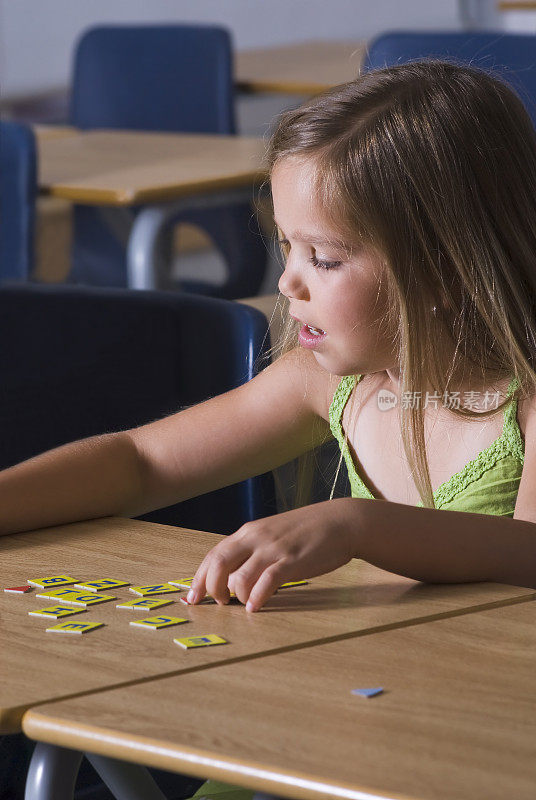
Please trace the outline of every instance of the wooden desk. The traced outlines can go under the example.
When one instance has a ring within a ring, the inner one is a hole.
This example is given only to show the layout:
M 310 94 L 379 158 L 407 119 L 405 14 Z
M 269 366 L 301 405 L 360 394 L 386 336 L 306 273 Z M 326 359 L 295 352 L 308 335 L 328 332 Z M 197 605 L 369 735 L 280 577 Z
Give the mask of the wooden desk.
M 32 127 L 37 143 L 38 148 L 41 143 L 47 139 L 58 138 L 66 136 L 71 136 L 77 134 L 77 129 L 72 126 L 64 125 L 35 124 Z
M 265 142 L 258 138 L 198 134 L 194 135 L 111 131 L 77 131 L 61 130 L 53 134 L 48 128 L 37 132 L 40 191 L 75 203 L 101 205 L 123 208 L 140 205 L 148 206 L 135 216 L 128 240 L 127 253 L 128 286 L 132 288 L 149 289 L 157 287 L 155 271 L 160 234 L 167 221 L 182 210 L 222 205 L 254 198 L 254 187 L 266 179 L 264 160 Z
M 28 611 L 53 604 L 35 597 L 36 592 L 20 596 L 0 593 L 0 673 L 0 734 L 19 731 L 23 713 L 31 706 L 54 699 L 203 668 L 218 663 L 230 663 L 257 655 L 323 642 L 358 633 L 374 631 L 518 601 L 536 596 L 534 590 L 489 584 L 437 586 L 423 585 L 378 569 L 358 560 L 334 572 L 314 579 L 308 585 L 280 591 L 259 614 L 248 614 L 241 605 L 188 607 L 177 601 L 180 595 L 170 595 L 175 604 L 164 607 L 162 612 L 191 619 L 190 623 L 164 631 L 138 630 L 128 624 L 139 613 L 116 609 L 114 602 L 103 604 L 71 619 L 104 622 L 106 627 L 79 637 L 46 633 L 47 621 L 28 616 Z M 118 518 L 111 518 L 39 531 L 0 537 L 0 557 L 3 586 L 19 586 L 28 578 L 64 574 L 80 579 L 117 578 L 136 584 L 151 584 L 192 575 L 207 551 L 221 538 L 212 534 Z M 173 642 L 173 637 L 217 632 L 231 644 L 185 652 Z M 121 599 L 135 598 L 126 588 L 109 593 Z
M 497 2 L 497 10 L 502 12 L 515 11 L 532 11 L 536 10 L 536 2 L 531 2 L 528 0 L 522 0 L 519 2 L 505 0 L 502 2 Z
M 42 192 L 74 202 L 86 204 L 124 206 L 173 200 L 198 194 L 245 187 L 249 189 L 267 176 L 262 164 L 265 145 L 260 138 L 198 134 L 194 135 L 119 131 L 77 131 L 70 133 L 61 130 L 54 135 L 48 130 L 37 134 L 39 157 L 39 185 Z
M 308 41 L 289 45 L 259 49 L 240 51 L 236 54 L 236 83 L 241 90 L 255 92 L 270 92 L 294 94 L 316 94 L 338 84 L 347 82 L 358 76 L 366 50 L 366 41 L 345 42 L 341 41 Z
M 374 634 L 152 682 L 136 688 L 116 690 L 35 708 L 25 715 L 23 728 L 30 737 L 157 767 L 214 778 L 300 800 L 339 798 L 354 800 L 376 797 L 421 800 L 466 800 L 471 798 L 532 800 L 536 790 L 536 603 L 527 602 L 513 606 Z M 368 699 L 351 695 L 352 688 L 384 686 L 384 694 Z

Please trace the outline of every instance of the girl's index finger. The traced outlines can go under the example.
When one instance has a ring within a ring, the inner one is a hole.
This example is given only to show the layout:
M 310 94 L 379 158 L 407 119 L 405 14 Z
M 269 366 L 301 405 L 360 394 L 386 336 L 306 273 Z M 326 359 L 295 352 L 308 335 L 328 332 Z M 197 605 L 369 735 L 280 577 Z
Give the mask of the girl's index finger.
M 204 560 L 198 568 L 192 581 L 190 589 L 187 596 L 187 602 L 190 604 L 195 604 L 202 600 L 206 594 L 206 578 L 207 568 Z
M 187 596 L 188 603 L 194 604 L 199 602 L 209 593 L 207 587 L 207 576 L 212 563 L 214 559 L 214 553 L 218 548 L 218 544 L 210 549 L 203 559 L 195 574 L 191 584 L 190 590 Z

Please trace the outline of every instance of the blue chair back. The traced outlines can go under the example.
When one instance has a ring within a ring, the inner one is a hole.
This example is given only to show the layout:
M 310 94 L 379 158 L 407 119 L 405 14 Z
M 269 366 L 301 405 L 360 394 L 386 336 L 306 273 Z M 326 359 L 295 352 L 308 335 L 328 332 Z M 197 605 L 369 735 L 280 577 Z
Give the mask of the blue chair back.
M 83 35 L 76 49 L 71 110 L 71 123 L 80 128 L 111 128 L 155 131 L 216 132 L 230 134 L 235 133 L 231 41 L 227 30 L 216 26 L 172 25 L 168 26 L 115 26 L 92 28 Z
M 0 393 L 0 468 L 5 468 L 58 445 L 91 435 L 138 426 L 228 390 L 252 378 L 259 366 L 259 357 L 269 345 L 266 318 L 254 308 L 238 303 L 184 294 L 44 285 L 0 287 L 0 373 L 3 387 Z M 275 512 L 274 483 L 270 473 L 146 515 L 143 519 L 230 534 L 245 522 Z
M 499 32 L 395 32 L 382 34 L 370 43 L 363 65 L 365 70 L 375 69 L 390 65 L 401 64 L 427 57 L 455 59 L 494 73 L 510 84 L 523 101 L 534 123 L 536 124 L 536 35 L 510 34 Z
M 34 263 L 35 207 L 37 189 L 36 178 L 36 152 L 34 135 L 29 127 L 13 122 L 0 122 L 0 281 L 27 280 L 33 271 Z
M 235 134 L 232 46 L 228 30 L 215 26 L 187 25 L 119 26 L 94 27 L 83 35 L 76 48 L 73 78 L 70 123 L 81 128 L 108 128 L 153 131 Z M 219 209 L 183 212 L 173 221 L 190 223 L 204 229 L 223 256 L 227 267 L 227 277 L 224 285 L 196 282 L 180 284 L 184 290 L 228 298 L 252 296 L 258 292 L 266 270 L 267 251 L 248 202 Z M 124 243 L 110 225 L 106 225 L 99 210 L 89 206 L 76 206 L 74 216 L 73 281 L 87 284 L 117 286 L 126 286 L 126 263 Z

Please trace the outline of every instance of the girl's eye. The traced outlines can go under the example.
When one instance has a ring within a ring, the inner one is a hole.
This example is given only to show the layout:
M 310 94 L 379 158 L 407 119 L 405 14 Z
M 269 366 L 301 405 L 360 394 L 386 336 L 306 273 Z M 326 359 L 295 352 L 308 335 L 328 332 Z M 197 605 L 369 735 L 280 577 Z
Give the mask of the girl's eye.
M 315 268 L 325 269 L 326 270 L 335 269 L 341 265 L 342 261 L 332 261 L 320 260 L 313 256 L 309 260 Z

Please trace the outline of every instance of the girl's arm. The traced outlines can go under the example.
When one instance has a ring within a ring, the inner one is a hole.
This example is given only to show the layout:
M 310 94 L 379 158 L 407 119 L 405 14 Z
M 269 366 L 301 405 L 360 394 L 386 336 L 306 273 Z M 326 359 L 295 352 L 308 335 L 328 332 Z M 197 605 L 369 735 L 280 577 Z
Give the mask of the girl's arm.
M 196 603 L 206 591 L 220 602 L 228 601 L 230 588 L 251 611 L 258 610 L 283 582 L 310 577 L 330 571 L 354 558 L 361 558 L 383 569 L 421 581 L 447 583 L 489 581 L 536 588 L 536 412 L 536 400 L 528 410 L 525 432 L 525 462 L 513 519 L 489 515 L 423 508 L 384 501 L 343 498 L 314 505 L 248 524 L 208 553 L 198 570 L 189 600 Z
M 354 558 L 360 558 L 388 571 L 425 582 L 446 583 L 489 581 L 536 588 L 536 523 L 481 514 L 423 508 L 384 501 L 342 498 L 312 505 L 272 517 L 248 523 L 209 552 L 198 569 L 188 597 L 189 602 L 198 602 L 206 592 L 222 603 L 228 602 L 229 591 L 234 592 L 250 611 L 258 611 L 283 582 L 311 577 L 333 570 Z
M 422 581 L 445 583 L 487 581 L 536 588 L 536 398 L 527 403 L 525 430 L 525 454 L 524 465 L 513 519 L 484 514 L 428 509 L 381 501 L 360 501 L 356 509 L 356 555 L 384 569 Z
M 536 523 L 497 516 L 464 512 L 429 509 L 382 501 L 359 501 L 359 508 L 355 508 L 358 531 L 355 538 L 356 546 L 355 555 L 389 571 L 422 581 L 433 583 L 452 583 L 486 581 L 536 588 Z
M 135 516 L 233 483 L 276 467 L 315 446 L 326 437 L 327 425 L 322 417 L 328 394 L 325 376 L 307 352 L 293 351 L 270 366 L 248 383 L 228 393 L 136 429 L 93 437 L 57 448 L 6 470 L 0 473 L 0 530 L 2 534 L 110 515 Z

